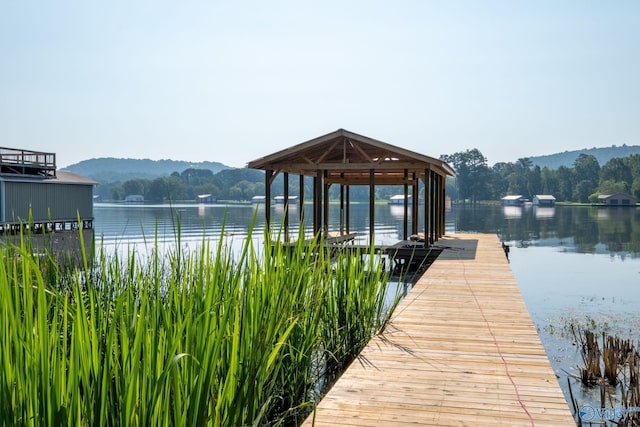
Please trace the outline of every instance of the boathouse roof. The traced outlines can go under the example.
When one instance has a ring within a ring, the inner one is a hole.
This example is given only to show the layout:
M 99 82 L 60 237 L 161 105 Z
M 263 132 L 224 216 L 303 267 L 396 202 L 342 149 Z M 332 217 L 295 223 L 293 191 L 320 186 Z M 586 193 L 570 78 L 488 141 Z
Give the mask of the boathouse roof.
M 67 184 L 90 185 L 97 185 L 98 182 L 89 178 L 67 171 L 57 170 L 55 175 L 35 175 L 12 173 L 8 173 L 0 174 L 0 181 L 34 182 L 37 182 L 45 184 Z
M 85 177 L 69 171 L 58 170 L 56 174 L 56 178 L 51 181 L 55 182 L 73 184 L 93 185 L 97 185 L 98 182 L 89 178 Z
M 282 150 L 250 162 L 246 166 L 255 169 L 271 170 L 307 176 L 315 176 L 318 170 L 327 171 L 327 182 L 352 185 L 369 184 L 369 170 L 375 170 L 376 184 L 391 184 L 402 183 L 405 179 L 405 169 L 416 173 L 421 177 L 427 169 L 444 176 L 454 176 L 455 172 L 447 163 L 441 160 L 342 129 L 338 130 Z
M 369 234 L 373 242 L 375 208 L 375 187 L 379 185 L 403 185 L 406 195 L 411 187 L 413 196 L 419 194 L 420 181 L 423 185 L 423 216 L 424 234 L 430 243 L 443 236 L 445 227 L 444 214 L 445 177 L 455 175 L 454 170 L 444 161 L 342 129 L 332 132 L 247 163 L 248 168 L 265 170 L 265 210 L 266 224 L 270 223 L 271 186 L 276 175 L 284 173 L 283 185 L 284 198 L 288 198 L 289 174 L 299 175 L 300 179 L 299 189 L 302 209 L 304 206 L 304 177 L 313 177 L 313 214 L 312 219 L 314 235 L 322 231 L 329 236 L 329 188 L 336 183 L 340 186 L 340 206 L 345 208 L 345 214 L 340 217 L 340 239 L 354 238 L 355 234 L 349 232 L 349 186 L 369 185 Z M 419 214 L 416 203 L 411 208 L 413 235 L 418 233 Z M 405 205 L 403 228 L 403 238 L 407 239 L 409 211 Z M 284 209 L 284 238 L 288 240 L 288 210 Z M 304 211 L 300 208 L 300 219 L 304 219 Z

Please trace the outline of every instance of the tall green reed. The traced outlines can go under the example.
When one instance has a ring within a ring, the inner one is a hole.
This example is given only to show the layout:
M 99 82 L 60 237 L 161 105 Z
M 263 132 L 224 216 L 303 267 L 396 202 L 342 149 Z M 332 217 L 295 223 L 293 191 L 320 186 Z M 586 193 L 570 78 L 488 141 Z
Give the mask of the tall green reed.
M 19 246 L 6 244 L 0 268 L 0 424 L 5 425 L 122 425 L 211 426 L 297 424 L 305 417 L 317 396 L 317 382 L 326 371 L 348 364 L 384 322 L 383 303 L 387 280 L 379 265 L 348 252 L 329 254 L 321 238 L 303 242 L 302 231 L 297 245 L 284 245 L 267 230 L 263 237 L 264 245 L 256 246 L 250 234 L 238 254 L 233 252 L 222 237 L 213 244 L 204 237 L 198 250 L 188 252 L 181 246 L 179 232 L 173 249 L 163 254 L 155 248 L 146 259 L 131 248 L 126 255 L 108 254 L 104 247 L 98 248 L 94 261 L 84 254 L 82 264 L 74 269 L 62 269 L 54 256 L 33 256 L 26 235 Z

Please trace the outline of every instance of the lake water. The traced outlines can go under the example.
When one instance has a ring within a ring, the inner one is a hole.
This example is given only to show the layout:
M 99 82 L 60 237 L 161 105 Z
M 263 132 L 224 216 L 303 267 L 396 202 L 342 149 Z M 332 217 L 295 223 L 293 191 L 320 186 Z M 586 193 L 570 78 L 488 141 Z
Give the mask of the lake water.
M 559 206 L 552 208 L 484 206 L 474 208 L 456 206 L 447 215 L 446 232 L 484 232 L 497 233 L 503 242 L 511 246 L 510 259 L 512 269 L 561 385 L 568 395 L 567 376 L 575 374 L 581 359 L 579 347 L 573 344 L 569 326 L 587 327 L 636 341 L 640 340 L 640 208 L 618 208 Z M 251 205 L 143 205 L 95 204 L 94 209 L 96 238 L 102 238 L 106 247 L 123 251 L 135 247 L 140 253 L 152 247 L 156 236 L 161 246 L 174 246 L 176 241 L 176 228 L 180 228 L 182 246 L 195 250 L 205 238 L 217 242 L 222 235 L 231 246 L 243 244 L 254 221 L 254 240 L 260 242 L 264 226 L 264 207 Z M 401 206 L 377 205 L 375 212 L 375 235 L 377 244 L 393 243 L 401 238 L 403 231 L 403 214 Z M 369 234 L 368 205 L 353 205 L 351 209 L 351 230 L 361 234 L 360 241 L 366 242 Z M 572 380 L 574 393 L 582 403 L 600 403 L 599 390 L 582 389 L 578 382 Z M 290 211 L 290 221 L 294 236 L 299 225 L 299 207 Z M 331 206 L 332 228 L 338 229 L 338 207 Z M 282 217 L 282 207 L 275 206 L 273 224 L 279 223 Z

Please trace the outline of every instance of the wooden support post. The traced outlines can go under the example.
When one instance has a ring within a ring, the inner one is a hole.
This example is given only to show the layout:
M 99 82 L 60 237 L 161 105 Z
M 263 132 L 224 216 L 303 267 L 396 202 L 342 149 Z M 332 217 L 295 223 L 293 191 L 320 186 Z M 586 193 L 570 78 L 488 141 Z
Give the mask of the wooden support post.
M 435 187 L 435 196 L 434 194 L 435 200 L 435 222 L 434 226 L 435 230 L 435 237 L 436 241 L 440 236 L 441 238 L 440 229 L 441 206 L 440 199 L 440 192 L 441 194 L 439 175 L 434 175 Z
M 370 233 L 370 239 L 369 244 L 373 244 L 374 233 L 375 221 L 375 170 L 370 168 L 369 175 L 369 199 Z
M 346 189 L 346 233 L 349 234 L 350 232 L 350 186 L 347 186 Z
M 323 215 L 323 232 L 327 235 L 329 231 L 329 190 L 330 186 L 327 182 L 328 171 L 326 169 L 323 174 L 323 208 L 324 206 Z
M 433 172 L 430 170 L 426 176 L 425 174 L 425 179 L 428 183 L 429 191 L 425 196 L 428 201 L 428 221 L 425 227 L 427 231 L 425 233 L 425 237 L 429 243 L 433 243 L 433 194 L 434 190 L 433 183 Z
M 265 219 L 267 230 L 270 231 L 271 213 L 271 184 L 272 178 L 274 171 L 272 170 L 266 170 L 265 177 Z
M 445 236 L 446 221 L 445 223 L 446 201 L 446 180 L 445 176 L 439 175 L 441 194 L 441 204 L 440 237 Z
M 436 235 L 438 239 L 444 234 L 443 222 L 444 216 L 444 208 L 443 191 L 442 193 L 443 187 L 443 181 L 441 175 L 436 175 L 438 192 L 437 196 L 438 198 L 437 209 L 438 207 L 437 226 L 437 233 Z
M 412 234 L 417 234 L 419 229 L 418 226 L 419 219 L 418 216 L 418 203 L 414 202 L 412 205 Z M 419 199 L 418 177 L 414 171 L 412 174 L 413 183 L 412 184 L 412 192 L 414 201 Z
M 283 179 L 284 207 L 284 216 L 283 220 L 284 232 L 284 238 L 285 242 L 289 242 L 289 175 L 286 171 L 283 175 Z
M 339 215 L 340 227 L 340 233 L 343 234 L 345 233 L 345 229 L 344 216 L 345 215 L 344 208 L 345 208 L 344 203 L 344 196 L 345 186 L 341 182 L 340 187 L 340 211 Z M 344 173 L 341 173 L 341 178 L 344 178 Z
M 304 224 L 304 189 L 305 179 L 304 175 L 301 174 L 299 177 L 299 216 L 300 226 L 303 230 Z
M 321 230 L 322 224 L 322 180 L 323 176 L 322 174 L 322 170 L 318 169 L 315 177 L 314 178 L 314 199 L 313 203 L 314 207 L 314 235 L 318 235 Z
M 408 181 L 408 170 L 404 169 L 404 200 L 403 207 L 404 205 L 403 216 L 403 240 L 408 240 Z M 413 201 L 413 203 L 417 203 L 417 201 Z
M 424 233 L 425 241 L 429 242 L 429 226 L 430 222 L 429 207 L 429 195 L 431 194 L 432 188 L 430 184 L 430 168 L 425 168 L 424 175 L 424 206 L 423 204 L 424 210 Z
M 439 190 L 438 187 L 438 174 L 431 170 L 431 210 L 431 226 L 430 237 L 432 243 L 438 240 L 438 210 L 437 203 Z

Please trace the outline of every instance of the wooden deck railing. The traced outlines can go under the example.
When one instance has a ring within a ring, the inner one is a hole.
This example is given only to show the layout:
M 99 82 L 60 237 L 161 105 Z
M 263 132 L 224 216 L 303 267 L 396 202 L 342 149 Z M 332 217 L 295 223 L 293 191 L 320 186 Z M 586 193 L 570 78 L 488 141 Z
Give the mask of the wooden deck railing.
M 0 147 L 0 173 L 5 174 L 33 175 L 51 177 L 55 177 L 56 173 L 56 157 L 55 153 L 39 152 L 37 151 Z

